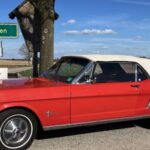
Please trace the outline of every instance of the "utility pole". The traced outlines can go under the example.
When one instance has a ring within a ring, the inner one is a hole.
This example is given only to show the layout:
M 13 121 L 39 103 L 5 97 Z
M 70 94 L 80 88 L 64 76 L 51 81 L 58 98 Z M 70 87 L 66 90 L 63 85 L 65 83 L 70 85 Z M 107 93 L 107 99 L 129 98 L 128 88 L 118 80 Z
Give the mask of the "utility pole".
M 27 45 L 28 49 L 33 51 L 33 77 L 37 77 L 38 75 L 38 60 L 37 53 L 40 52 L 40 74 L 44 71 L 48 69 L 53 63 L 54 55 L 54 21 L 58 18 L 58 14 L 55 12 L 54 8 L 55 4 L 55 0 L 25 0 L 24 2 L 15 9 L 9 14 L 10 18 L 14 18 L 17 17 L 19 24 Z
M 0 57 L 3 57 L 4 53 L 3 52 L 3 45 L 1 40 L 0 45 Z

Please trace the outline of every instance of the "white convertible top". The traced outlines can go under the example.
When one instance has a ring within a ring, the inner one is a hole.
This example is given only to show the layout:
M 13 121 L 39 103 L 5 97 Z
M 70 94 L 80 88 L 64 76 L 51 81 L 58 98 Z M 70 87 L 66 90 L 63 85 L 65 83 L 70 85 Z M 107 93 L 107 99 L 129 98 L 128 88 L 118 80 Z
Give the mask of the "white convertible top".
M 98 55 L 78 55 L 75 57 L 79 57 L 88 59 L 92 61 L 105 61 L 103 62 L 112 61 L 123 61 L 134 62 L 140 64 L 150 76 L 150 59 L 146 58 L 142 58 L 134 56 L 122 55 L 100 55 L 96 54 Z

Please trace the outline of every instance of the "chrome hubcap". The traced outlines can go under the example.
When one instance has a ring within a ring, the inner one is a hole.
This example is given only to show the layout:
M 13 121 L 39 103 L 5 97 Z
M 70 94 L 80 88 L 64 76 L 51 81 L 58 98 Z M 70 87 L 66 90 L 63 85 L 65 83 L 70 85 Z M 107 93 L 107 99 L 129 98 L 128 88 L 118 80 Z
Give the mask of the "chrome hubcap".
M 9 120 L 4 124 L 2 132 L 2 138 L 3 140 L 6 145 L 11 146 L 22 143 L 25 139 L 29 130 L 28 127 L 28 125 L 25 119 L 20 117 L 17 117 L 13 118 Z

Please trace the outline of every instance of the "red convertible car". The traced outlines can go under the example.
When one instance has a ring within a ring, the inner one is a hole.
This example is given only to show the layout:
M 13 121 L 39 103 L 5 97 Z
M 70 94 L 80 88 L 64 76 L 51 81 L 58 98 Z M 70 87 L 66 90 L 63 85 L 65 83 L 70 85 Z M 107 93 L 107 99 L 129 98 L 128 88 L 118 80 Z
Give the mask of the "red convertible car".
M 150 59 L 130 56 L 106 55 L 86 55 L 82 56 L 67 56 L 63 57 L 53 66 L 42 74 L 41 77 L 32 79 L 14 79 L 1 81 L 0 86 L 0 150 L 23 150 L 29 147 L 36 135 L 38 128 L 42 127 L 44 131 L 55 129 L 79 126 L 82 125 L 89 125 L 112 122 L 123 121 L 138 119 L 150 118 Z

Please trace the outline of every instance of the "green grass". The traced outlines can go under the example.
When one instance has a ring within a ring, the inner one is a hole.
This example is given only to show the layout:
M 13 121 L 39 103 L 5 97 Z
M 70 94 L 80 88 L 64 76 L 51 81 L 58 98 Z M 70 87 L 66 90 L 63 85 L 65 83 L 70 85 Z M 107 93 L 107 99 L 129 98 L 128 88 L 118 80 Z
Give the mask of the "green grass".
M 31 69 L 29 70 L 23 71 L 19 73 L 21 76 L 26 77 L 32 77 L 33 73 L 33 70 Z

